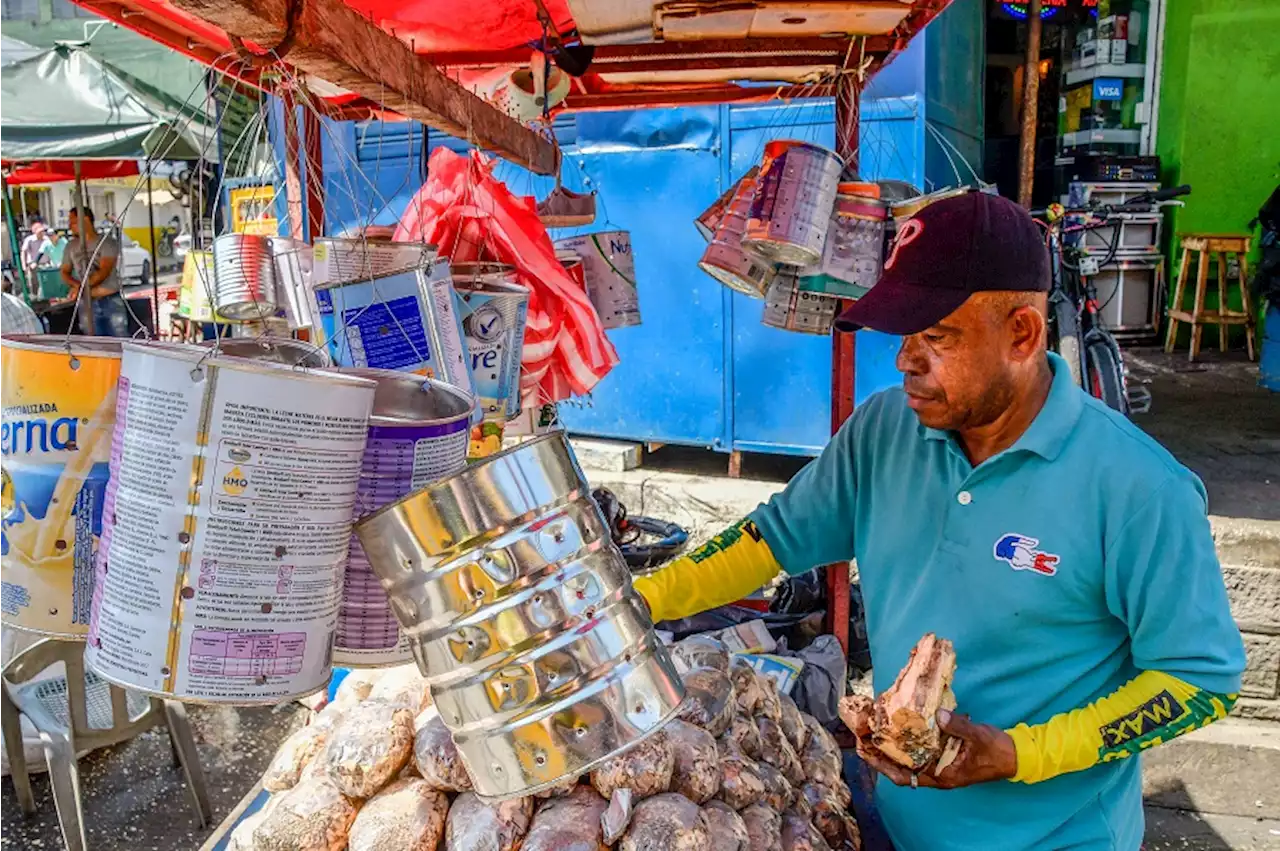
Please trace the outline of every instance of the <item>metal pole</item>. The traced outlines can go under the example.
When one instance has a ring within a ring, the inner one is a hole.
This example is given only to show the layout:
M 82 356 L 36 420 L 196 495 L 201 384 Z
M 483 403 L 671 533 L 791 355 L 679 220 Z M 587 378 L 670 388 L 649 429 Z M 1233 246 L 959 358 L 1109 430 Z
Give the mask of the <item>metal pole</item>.
M 75 183 L 75 196 L 77 216 L 78 244 L 81 266 L 81 276 L 78 299 L 85 323 L 85 328 L 87 336 L 94 336 L 96 331 L 93 311 L 93 298 L 90 285 L 88 286 L 89 271 L 88 267 L 89 257 L 85 234 L 85 217 L 84 212 L 86 207 L 80 161 L 76 159 L 73 163 Z
M 152 166 L 148 163 L 147 172 L 145 176 L 147 196 L 148 222 L 151 237 L 150 243 L 151 270 L 153 302 L 153 335 L 158 339 L 160 332 L 160 301 L 158 283 L 158 265 L 156 244 L 157 238 L 155 226 L 152 190 Z
M 1041 17 L 1042 0 L 1029 0 L 1027 11 L 1028 30 L 1024 70 L 1020 147 L 1020 168 L 1018 202 L 1025 207 L 1031 207 L 1035 165 L 1036 131 L 1038 111 L 1039 71 L 1042 26 Z
M 3 207 L 9 238 L 11 252 L 14 258 L 23 301 L 30 303 L 29 292 L 21 250 L 21 243 L 18 237 L 18 232 L 9 197 L 9 187 L 2 174 L 0 174 L 0 192 L 3 196 Z

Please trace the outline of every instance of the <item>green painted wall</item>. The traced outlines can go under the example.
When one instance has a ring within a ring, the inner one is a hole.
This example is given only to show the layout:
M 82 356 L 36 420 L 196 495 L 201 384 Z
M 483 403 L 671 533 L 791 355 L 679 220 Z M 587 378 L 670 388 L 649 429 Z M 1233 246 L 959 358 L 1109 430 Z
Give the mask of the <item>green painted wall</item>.
M 1280 180 L 1280 2 L 1276 0 L 1166 0 L 1166 22 L 1157 143 L 1166 185 L 1191 184 L 1193 190 L 1184 208 L 1168 218 L 1170 232 L 1247 233 L 1249 221 Z M 1178 249 L 1176 237 L 1170 239 L 1171 257 Z M 1171 266 L 1171 276 L 1176 274 L 1176 260 Z

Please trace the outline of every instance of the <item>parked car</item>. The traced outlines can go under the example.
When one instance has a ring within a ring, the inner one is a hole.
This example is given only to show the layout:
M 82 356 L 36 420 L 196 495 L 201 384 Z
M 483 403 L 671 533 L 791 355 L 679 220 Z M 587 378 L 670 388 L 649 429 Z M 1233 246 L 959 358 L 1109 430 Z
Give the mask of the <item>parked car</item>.
M 149 283 L 151 279 L 151 261 L 149 252 L 126 234 L 121 234 L 120 239 L 121 254 L 120 261 L 120 274 L 121 280 L 127 283 L 137 281 L 144 283 Z
M 192 235 L 189 233 L 181 233 L 173 239 L 173 255 L 180 263 L 185 261 L 185 257 L 192 247 Z

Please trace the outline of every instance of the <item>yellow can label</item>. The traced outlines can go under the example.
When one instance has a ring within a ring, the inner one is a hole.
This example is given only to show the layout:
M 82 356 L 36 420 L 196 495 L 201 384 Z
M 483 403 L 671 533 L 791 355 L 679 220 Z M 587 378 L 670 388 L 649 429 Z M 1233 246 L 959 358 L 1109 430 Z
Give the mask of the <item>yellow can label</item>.
M 0 376 L 2 383 L 0 446 L 3 455 L 0 550 L 5 562 L 0 610 L 7 625 L 47 633 L 75 636 L 87 632 L 93 584 L 94 561 L 102 531 L 105 488 L 108 477 L 120 358 L 97 354 L 71 354 L 51 343 L 46 349 L 4 344 L 0 349 Z

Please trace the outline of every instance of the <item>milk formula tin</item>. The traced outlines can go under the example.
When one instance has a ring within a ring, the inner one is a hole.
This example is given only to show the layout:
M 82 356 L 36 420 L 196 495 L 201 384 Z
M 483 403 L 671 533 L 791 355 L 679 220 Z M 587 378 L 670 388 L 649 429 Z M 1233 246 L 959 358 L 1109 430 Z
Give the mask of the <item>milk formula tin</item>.
M 367 442 L 361 468 L 355 515 L 358 519 L 465 467 L 473 400 L 464 392 L 445 383 L 398 372 L 368 369 L 341 369 L 341 373 L 367 378 L 377 383 Z M 402 664 L 412 659 L 411 649 L 403 638 L 386 593 L 371 568 L 358 537 L 353 535 L 344 575 L 334 652 L 334 664 L 355 668 Z
M 505 421 L 515 416 L 520 410 L 520 373 L 529 295 L 528 290 L 514 281 L 514 267 L 494 263 L 465 263 L 453 265 L 453 285 L 458 297 L 458 311 L 468 351 L 470 372 L 484 419 Z
M 423 268 L 360 281 L 322 285 L 316 288 L 318 314 L 331 358 L 338 366 L 378 368 L 409 372 L 444 381 L 475 396 L 462 331 L 457 315 L 449 263 L 442 258 Z
M 619 230 L 580 235 L 555 241 L 555 248 L 564 251 L 572 251 L 581 258 L 588 296 L 597 312 L 603 328 L 610 329 L 641 324 L 641 319 L 632 246 L 629 232 Z
M 324 238 L 315 239 L 311 269 L 311 286 L 329 283 L 338 283 L 369 279 L 427 266 L 435 259 L 436 251 L 434 246 L 418 242 L 398 242 L 353 238 Z
M 242 705 L 278 703 L 322 689 L 330 677 L 334 633 L 375 384 L 365 379 L 219 355 L 206 350 L 125 343 L 123 349 L 111 463 L 86 654 L 87 665 L 110 682 L 150 694 L 190 701 Z
M 99 545 L 116 403 L 121 341 L 113 338 L 77 337 L 70 343 L 48 336 L 14 336 L 0 342 L 3 417 L 0 444 L 3 450 L 0 552 L 4 562 L 2 618 L 4 625 L 58 637 L 82 636 L 88 631 L 95 554 Z

